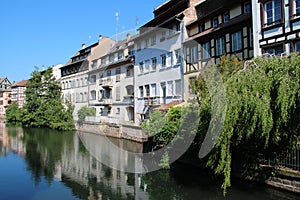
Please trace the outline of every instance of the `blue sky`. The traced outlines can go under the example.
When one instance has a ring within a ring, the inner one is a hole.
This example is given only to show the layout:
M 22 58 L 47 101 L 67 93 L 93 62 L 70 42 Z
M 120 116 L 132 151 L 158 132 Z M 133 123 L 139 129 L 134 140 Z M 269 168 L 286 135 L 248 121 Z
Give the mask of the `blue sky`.
M 35 66 L 41 67 L 43 65 L 46 67 L 58 64 L 65 64 L 72 55 L 81 48 L 81 43 L 91 44 L 97 41 L 100 34 L 104 36 L 113 37 L 116 33 L 116 12 L 120 13 L 118 25 L 118 32 L 136 29 L 137 27 L 141 26 L 153 18 L 153 9 L 168 0 L 156 0 L 152 1 L 146 0 L 111 0 L 107 1 L 97 0 L 87 0 L 83 1 L 75 0 L 30 0 L 26 1 L 20 0 L 9 0 L 7 1 L 1 1 L 0 6 L 0 77 L 8 77 L 10 81 L 20 81 L 23 79 L 28 79 Z M 136 19 L 138 19 L 138 25 L 136 26 Z

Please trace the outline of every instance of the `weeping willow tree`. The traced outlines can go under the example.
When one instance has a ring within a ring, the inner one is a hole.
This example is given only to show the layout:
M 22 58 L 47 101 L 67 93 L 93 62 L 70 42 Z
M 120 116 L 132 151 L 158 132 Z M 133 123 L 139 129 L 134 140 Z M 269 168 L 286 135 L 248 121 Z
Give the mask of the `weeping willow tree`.
M 215 169 L 215 173 L 224 177 L 222 187 L 225 195 L 230 184 L 232 161 L 238 160 L 253 166 L 258 165 L 260 159 L 266 155 L 276 152 L 281 152 L 289 149 L 293 147 L 299 138 L 300 110 L 300 57 L 294 54 L 286 58 L 279 58 L 275 57 L 266 59 L 260 58 L 251 61 L 250 65 L 245 65 L 235 57 L 223 57 L 220 63 L 216 66 L 219 70 L 226 90 L 226 115 L 223 128 L 214 148 L 209 157 L 207 165 Z M 211 119 L 210 111 L 212 95 L 206 85 L 205 80 L 211 77 L 209 67 L 206 72 L 206 77 L 200 77 L 194 86 L 199 102 L 201 119 L 199 129 L 200 134 L 205 134 L 207 125 Z

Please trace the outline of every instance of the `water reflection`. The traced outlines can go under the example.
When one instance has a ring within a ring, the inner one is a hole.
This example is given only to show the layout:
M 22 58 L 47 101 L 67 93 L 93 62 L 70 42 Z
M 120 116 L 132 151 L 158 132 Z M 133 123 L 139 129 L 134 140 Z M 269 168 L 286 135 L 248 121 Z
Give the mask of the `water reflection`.
M 36 185 L 35 190 L 42 190 L 40 186 L 47 187 L 52 187 L 58 183 L 62 183 L 54 189 L 52 193 L 60 191 L 71 191 L 72 198 L 79 199 L 206 199 L 223 199 L 220 188 L 221 182 L 216 181 L 209 173 L 201 173 L 199 169 L 177 164 L 173 166 L 172 171 L 164 171 L 164 170 L 153 172 L 143 175 L 127 173 L 113 169 L 104 165 L 98 161 L 104 158 L 110 160 L 112 165 L 119 165 L 119 168 L 125 168 L 129 165 L 136 167 L 141 167 L 139 163 L 136 159 L 124 154 L 113 155 L 107 147 L 102 136 L 85 133 L 75 133 L 71 132 L 67 133 L 63 133 L 46 129 L 34 129 L 15 127 L 5 127 L 5 125 L 0 123 L 0 159 L 4 157 L 9 157 L 10 151 L 18 155 L 18 159 L 24 160 L 26 166 L 24 170 L 30 174 L 32 182 Z M 292 194 L 280 192 L 271 188 L 238 182 L 234 182 L 227 199 L 299 199 Z M 132 152 L 143 152 L 144 148 L 142 144 L 131 142 L 124 140 L 111 139 L 111 142 L 120 147 L 128 150 Z M 13 189 L 17 188 L 20 192 L 24 185 L 12 185 Z M 30 196 L 26 197 L 28 191 L 24 190 L 23 199 L 33 199 Z M 66 199 L 66 196 L 60 196 L 61 192 L 55 199 Z M 12 170 L 9 170 L 5 173 L 16 173 Z M 48 186 L 44 186 L 43 181 L 45 179 Z M 39 199 L 44 199 L 47 197 L 41 195 Z M 4 183 L 9 180 L 0 180 Z M 120 157 L 127 157 L 121 160 Z M 4 162 L 10 162 L 9 159 Z

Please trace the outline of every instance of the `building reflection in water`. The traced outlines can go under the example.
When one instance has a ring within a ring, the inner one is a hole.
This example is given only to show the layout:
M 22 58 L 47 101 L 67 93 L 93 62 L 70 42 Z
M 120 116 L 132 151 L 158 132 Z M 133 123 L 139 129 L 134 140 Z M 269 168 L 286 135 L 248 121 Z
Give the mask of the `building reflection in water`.
M 86 149 L 86 145 L 81 140 L 79 134 L 67 133 L 62 134 L 58 132 L 42 129 L 29 129 L 17 127 L 6 127 L 3 121 L 0 125 L 0 151 L 1 155 L 5 155 L 8 151 L 12 151 L 24 158 L 29 166 L 28 168 L 32 170 L 32 174 L 44 175 L 46 179 L 51 181 L 56 180 L 63 182 L 66 186 L 70 188 L 75 196 L 84 199 L 148 199 L 149 197 L 146 191 L 147 186 L 141 180 L 141 176 L 137 174 L 127 173 L 108 167 L 99 162 L 99 157 L 110 157 L 114 164 L 121 165 L 125 167 L 131 163 L 138 163 L 128 157 L 127 163 L 120 163 L 118 157 L 127 155 L 110 155 L 110 151 L 106 147 L 104 137 L 85 133 L 85 140 L 91 144 L 91 140 L 98 146 L 92 154 Z M 138 143 L 133 143 L 128 141 L 114 140 L 114 144 L 123 146 L 122 148 L 130 147 L 134 151 L 142 151 L 142 146 Z M 36 169 L 36 166 L 42 166 L 40 169 Z M 91 155 L 97 155 L 97 159 Z M 39 176 L 35 178 L 39 181 Z

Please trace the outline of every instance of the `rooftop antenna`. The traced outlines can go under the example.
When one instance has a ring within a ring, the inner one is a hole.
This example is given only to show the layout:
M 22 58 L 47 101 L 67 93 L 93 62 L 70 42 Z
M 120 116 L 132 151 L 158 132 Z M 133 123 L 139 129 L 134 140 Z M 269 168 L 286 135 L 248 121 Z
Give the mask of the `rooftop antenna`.
M 119 23 L 118 25 L 119 21 L 120 13 L 118 12 L 117 11 L 115 15 L 116 17 L 116 41 L 118 41 L 118 27 Z
M 138 26 L 139 20 L 137 16 L 136 17 L 135 24 L 137 30 Z

